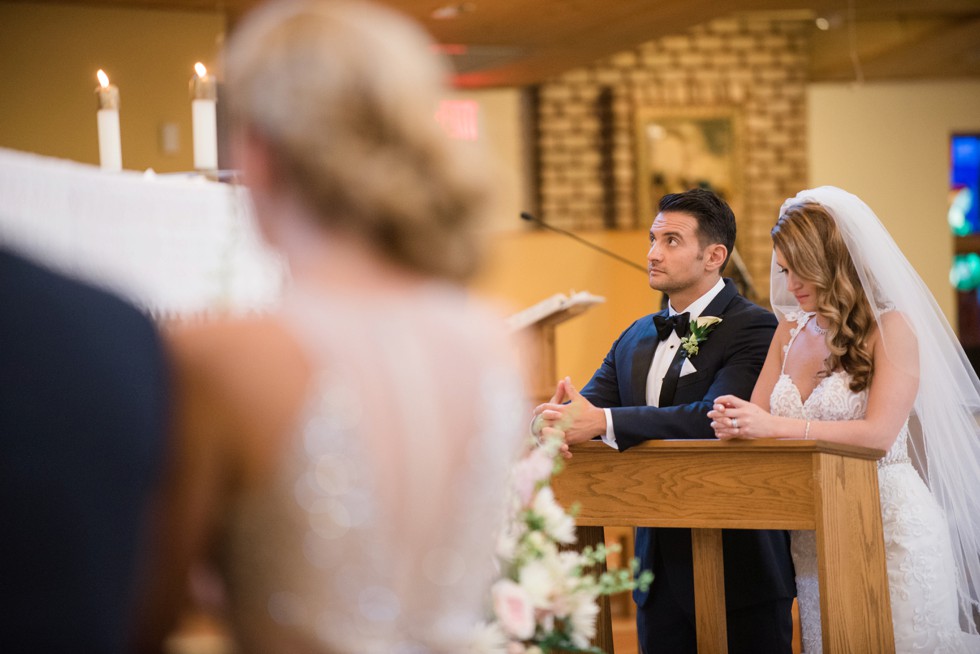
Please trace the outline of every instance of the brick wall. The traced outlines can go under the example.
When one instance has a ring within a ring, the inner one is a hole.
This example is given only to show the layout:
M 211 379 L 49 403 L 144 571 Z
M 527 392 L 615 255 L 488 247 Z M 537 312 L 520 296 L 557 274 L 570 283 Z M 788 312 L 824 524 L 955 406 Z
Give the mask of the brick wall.
M 736 117 L 739 176 L 733 203 L 739 224 L 738 248 L 762 294 L 767 294 L 771 246 L 768 235 L 782 201 L 806 185 L 805 94 L 808 36 L 812 23 L 749 15 L 715 20 L 691 29 L 687 34 L 662 37 L 599 61 L 590 67 L 572 70 L 539 86 L 537 97 L 538 116 L 537 133 L 539 212 L 546 221 L 571 229 L 646 227 L 653 214 L 644 215 L 637 201 L 637 116 L 653 112 L 696 112 L 728 111 Z

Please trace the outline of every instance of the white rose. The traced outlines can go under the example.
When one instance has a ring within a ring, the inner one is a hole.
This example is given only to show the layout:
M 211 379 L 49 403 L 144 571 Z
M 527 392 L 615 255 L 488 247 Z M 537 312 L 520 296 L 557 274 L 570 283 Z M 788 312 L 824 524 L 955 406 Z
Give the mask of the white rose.
M 549 565 L 547 559 L 535 559 L 522 566 L 518 574 L 520 586 L 527 596 L 532 606 L 539 609 L 549 608 L 555 589 L 555 580 Z
M 541 555 L 540 554 L 556 548 L 555 544 L 541 531 L 537 530 L 528 531 L 524 538 L 520 541 L 519 556 L 525 558 Z
M 468 650 L 468 654 L 506 654 L 508 639 L 497 622 L 491 622 L 478 625 L 472 642 Z
M 571 612 L 570 621 L 572 629 L 572 639 L 574 644 L 581 649 L 587 647 L 596 634 L 596 621 L 599 610 L 598 604 L 591 595 L 579 596 L 575 599 L 580 600 Z
M 537 493 L 532 506 L 532 511 L 541 517 L 545 523 L 545 531 L 556 541 L 565 544 L 575 543 L 575 522 L 555 500 L 551 487 L 544 487 Z
M 500 560 L 508 562 L 513 561 L 516 554 L 517 546 L 519 538 L 517 534 L 511 528 L 507 528 L 498 535 L 495 553 Z

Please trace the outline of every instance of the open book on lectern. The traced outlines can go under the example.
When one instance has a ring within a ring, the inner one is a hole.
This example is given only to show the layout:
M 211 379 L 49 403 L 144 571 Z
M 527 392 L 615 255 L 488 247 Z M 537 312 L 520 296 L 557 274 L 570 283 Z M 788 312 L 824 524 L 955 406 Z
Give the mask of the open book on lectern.
M 516 332 L 536 324 L 547 322 L 551 324 L 557 324 L 578 315 L 594 305 L 606 302 L 604 297 L 594 295 L 586 291 L 572 292 L 568 295 L 558 293 L 506 318 L 506 323 L 512 332 Z

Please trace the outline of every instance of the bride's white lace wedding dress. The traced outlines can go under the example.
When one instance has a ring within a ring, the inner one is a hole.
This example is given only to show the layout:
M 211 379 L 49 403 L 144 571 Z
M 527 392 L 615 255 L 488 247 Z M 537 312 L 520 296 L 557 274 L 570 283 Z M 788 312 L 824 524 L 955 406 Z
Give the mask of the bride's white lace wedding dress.
M 295 291 L 285 304 L 283 319 L 305 350 L 317 374 L 303 418 L 280 465 L 276 482 L 239 502 L 229 517 L 221 554 L 234 627 L 244 652 L 377 654 L 461 653 L 469 650 L 478 623 L 487 616 L 496 532 L 502 518 L 507 474 L 525 436 L 527 411 L 518 374 L 499 319 L 452 289 L 433 284 L 423 289 L 379 299 L 319 297 Z
M 906 423 L 892 447 L 878 463 L 879 487 L 891 607 L 897 653 L 926 653 L 935 654 L 980 652 L 980 638 L 961 631 L 958 620 L 954 563 L 947 527 L 941 510 L 911 463 L 907 451 L 908 427 Z M 802 313 L 788 318 L 798 321 L 783 352 L 783 371 L 773 389 L 770 399 L 770 410 L 773 415 L 821 421 L 853 420 L 862 418 L 866 413 L 868 390 L 855 393 L 849 389 L 850 377 L 845 371 L 838 371 L 822 379 L 805 401 L 794 382 L 785 372 L 785 362 L 796 336 L 813 314 Z M 815 535 L 814 531 L 794 531 L 791 535 L 791 549 L 795 567 L 804 652 L 808 654 L 823 652 L 822 642 Z

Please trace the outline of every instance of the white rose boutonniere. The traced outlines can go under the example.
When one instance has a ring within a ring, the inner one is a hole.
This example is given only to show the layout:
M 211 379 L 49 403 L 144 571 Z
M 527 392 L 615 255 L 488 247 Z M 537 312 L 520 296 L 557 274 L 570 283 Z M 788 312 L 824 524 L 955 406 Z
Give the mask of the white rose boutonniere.
M 709 334 L 718 324 L 722 322 L 722 319 L 714 316 L 702 316 L 690 322 L 689 334 L 681 339 L 681 346 L 684 351 L 684 356 L 690 358 L 696 355 L 699 350 L 699 344 L 707 340 Z

